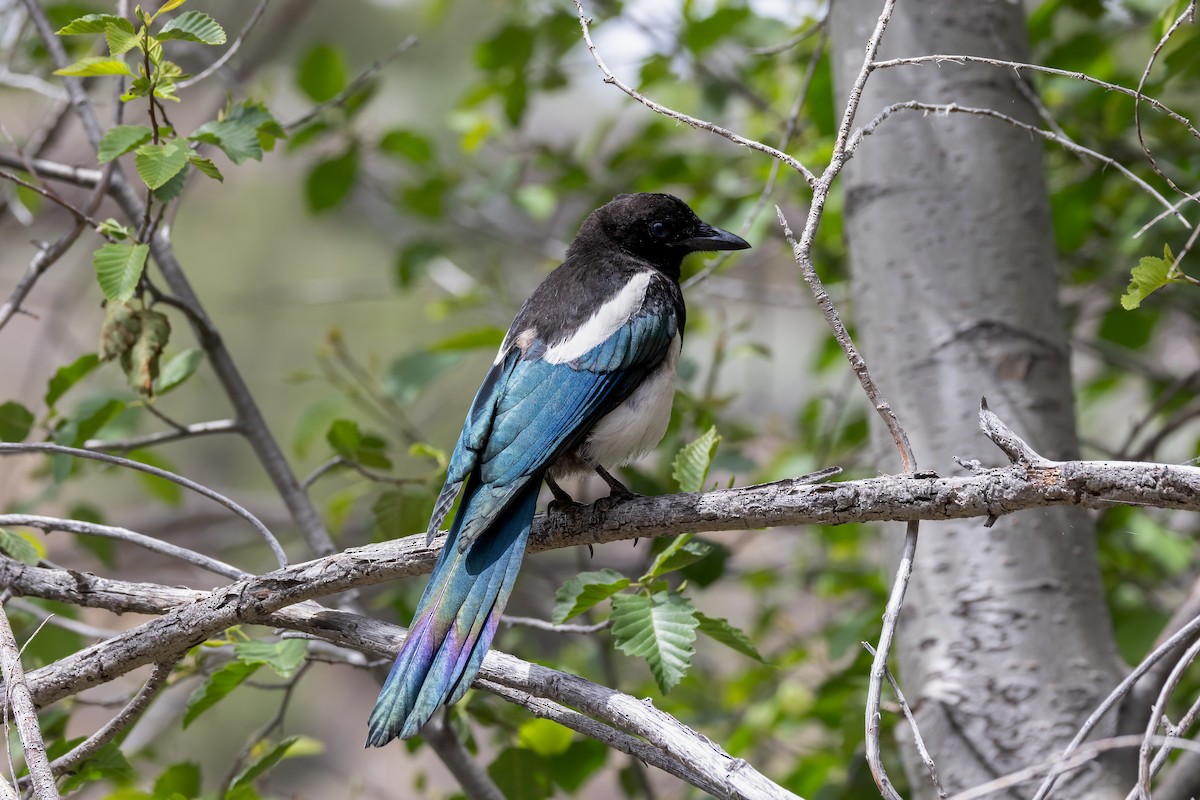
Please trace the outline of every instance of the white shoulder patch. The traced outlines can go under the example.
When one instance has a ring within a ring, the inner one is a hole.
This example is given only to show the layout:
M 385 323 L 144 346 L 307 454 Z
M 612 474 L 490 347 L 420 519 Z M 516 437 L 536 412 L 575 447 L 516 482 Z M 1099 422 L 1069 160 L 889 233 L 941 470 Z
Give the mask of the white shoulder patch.
M 601 344 L 628 322 L 629 318 L 639 310 L 644 300 L 652 273 L 648 271 L 637 273 L 616 296 L 604 303 L 589 320 L 582 325 L 572 336 L 548 349 L 543 357 L 545 361 L 554 364 L 561 364 L 577 359 Z

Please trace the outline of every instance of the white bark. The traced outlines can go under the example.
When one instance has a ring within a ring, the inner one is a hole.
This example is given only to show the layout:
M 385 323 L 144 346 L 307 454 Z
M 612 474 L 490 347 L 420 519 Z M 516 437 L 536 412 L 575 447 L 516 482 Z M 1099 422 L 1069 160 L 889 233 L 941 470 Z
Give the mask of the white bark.
M 1054 250 L 1039 141 L 1001 122 L 956 114 L 937 118 L 913 115 L 889 117 L 857 150 L 844 175 L 846 220 L 854 287 L 854 308 L 867 361 L 909 436 L 920 465 L 941 468 L 953 455 L 978 449 L 974 399 L 985 393 L 997 411 L 1053 458 L 1072 458 L 1076 452 L 1068 348 L 1057 294 Z M 1038 761 L 1061 747 L 1122 673 L 1095 562 L 1094 529 L 1085 514 L 1063 508 L 1007 517 L 983 534 L 964 523 L 923 524 L 914 580 L 899 626 L 900 678 L 948 791 L 961 790 Z M 898 4 L 878 58 L 953 52 L 1025 60 L 1025 23 L 1019 3 L 931 0 Z M 1011 73 L 968 64 L 946 69 L 888 69 L 872 74 L 858 119 L 866 121 L 888 104 L 914 100 L 992 108 L 1033 124 L 1038 122 Z M 861 49 L 878 9 L 878 0 L 840 0 L 832 5 L 832 36 L 837 94 L 844 97 L 861 64 Z M 1072 796 L 1117 797 L 1130 781 L 1107 766 L 1077 777 L 1066 792 Z M 913 785 L 928 789 L 928 779 L 914 753 L 908 768 Z

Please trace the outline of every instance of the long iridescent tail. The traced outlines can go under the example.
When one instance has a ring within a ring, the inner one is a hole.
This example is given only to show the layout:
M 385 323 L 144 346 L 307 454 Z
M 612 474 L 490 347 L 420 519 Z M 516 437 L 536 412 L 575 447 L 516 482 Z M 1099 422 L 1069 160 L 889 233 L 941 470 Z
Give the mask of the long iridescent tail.
M 457 702 L 468 690 L 491 643 L 523 560 L 541 480 L 532 480 L 461 554 L 456 544 L 461 529 L 483 503 L 478 482 L 469 479 L 464 499 L 415 613 L 414 620 L 369 719 L 368 746 L 383 746 L 395 737 L 406 739 L 415 736 L 441 705 Z

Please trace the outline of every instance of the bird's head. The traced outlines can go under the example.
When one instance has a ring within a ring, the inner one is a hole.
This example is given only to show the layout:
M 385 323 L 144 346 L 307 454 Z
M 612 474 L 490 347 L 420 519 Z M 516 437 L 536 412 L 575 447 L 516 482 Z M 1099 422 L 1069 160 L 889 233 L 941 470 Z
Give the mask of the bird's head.
M 682 258 L 691 252 L 746 249 L 752 246 L 739 236 L 703 222 L 686 203 L 671 195 L 655 193 L 620 194 L 585 219 L 576 242 L 603 240 L 608 244 L 647 261 L 677 279 Z

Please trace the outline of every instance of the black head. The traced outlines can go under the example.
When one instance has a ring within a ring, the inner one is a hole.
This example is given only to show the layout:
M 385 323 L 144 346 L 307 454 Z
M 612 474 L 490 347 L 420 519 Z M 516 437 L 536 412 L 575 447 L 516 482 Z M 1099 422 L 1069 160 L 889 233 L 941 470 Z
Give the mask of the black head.
M 572 248 L 585 244 L 593 245 L 600 241 L 646 261 L 677 279 L 682 258 L 690 252 L 747 249 L 751 245 L 737 235 L 705 223 L 682 201 L 671 195 L 655 193 L 620 194 L 590 215 L 583 224 Z

